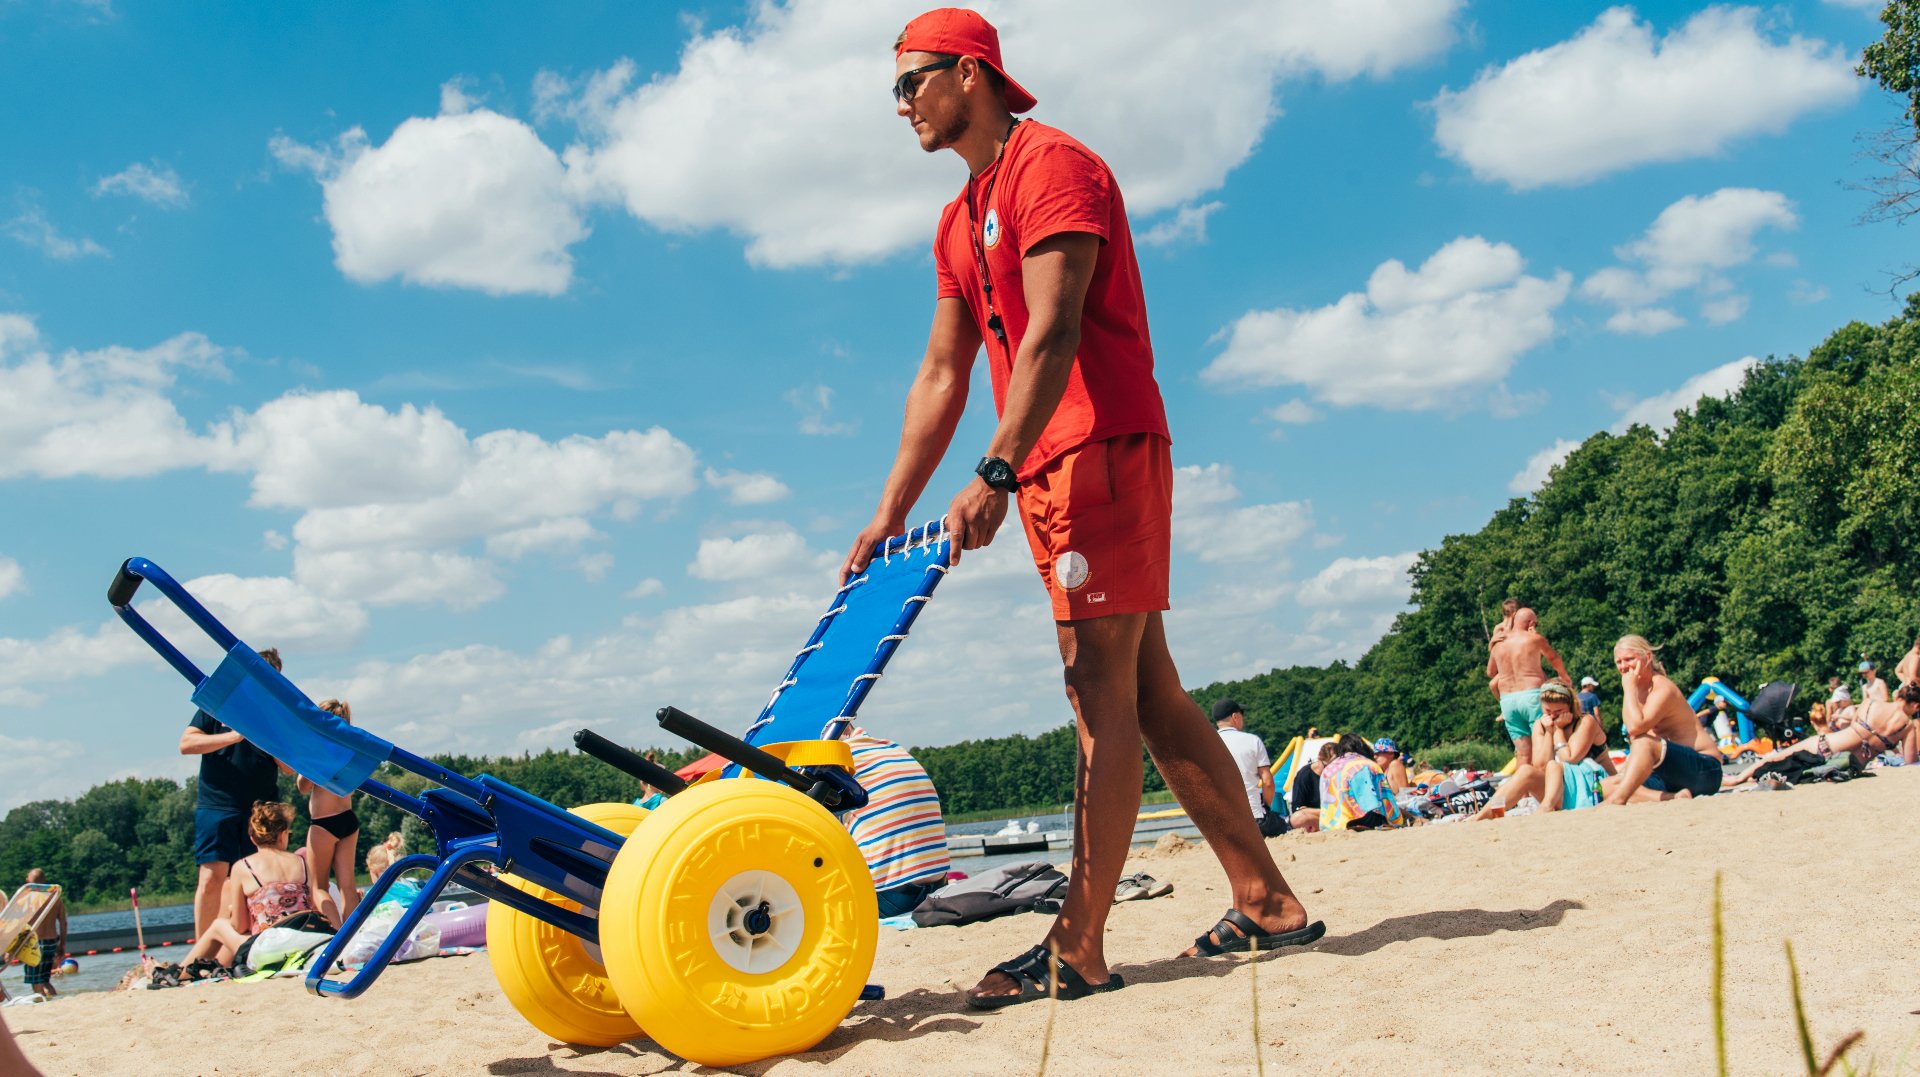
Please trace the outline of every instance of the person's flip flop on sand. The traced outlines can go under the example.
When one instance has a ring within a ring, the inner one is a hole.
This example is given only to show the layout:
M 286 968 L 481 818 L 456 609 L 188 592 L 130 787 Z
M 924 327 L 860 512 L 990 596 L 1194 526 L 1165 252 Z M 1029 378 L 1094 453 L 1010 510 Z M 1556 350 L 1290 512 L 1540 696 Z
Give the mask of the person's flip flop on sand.
M 1123 199 L 1113 173 L 1093 151 L 1054 127 L 1013 117 L 1034 107 L 1036 99 L 1007 74 L 995 28 L 975 12 L 948 7 L 912 19 L 895 42 L 894 102 L 925 152 L 952 149 L 968 165 L 965 185 L 941 215 L 934 245 L 937 297 L 929 343 L 907 398 L 901 443 L 873 520 L 858 536 L 842 566 L 842 581 L 865 568 L 875 543 L 898 532 L 945 454 L 964 410 L 972 366 L 984 344 L 999 421 L 971 480 L 952 501 L 946 519 L 955 561 L 992 541 L 1013 502 L 1049 597 L 1079 735 L 1071 882 L 1062 910 L 1043 944 L 997 967 L 969 994 L 969 1004 L 987 1009 L 1056 993 L 1064 999 L 1117 988 L 1102 941 L 1141 798 L 1143 738 L 1171 789 L 1227 870 L 1236 906 L 1218 930 L 1221 939 L 1307 930 L 1307 912 L 1283 879 L 1255 826 L 1229 752 L 1181 685 L 1160 620 L 1168 605 L 1172 479 L 1170 436 L 1154 368 L 1144 295 Z

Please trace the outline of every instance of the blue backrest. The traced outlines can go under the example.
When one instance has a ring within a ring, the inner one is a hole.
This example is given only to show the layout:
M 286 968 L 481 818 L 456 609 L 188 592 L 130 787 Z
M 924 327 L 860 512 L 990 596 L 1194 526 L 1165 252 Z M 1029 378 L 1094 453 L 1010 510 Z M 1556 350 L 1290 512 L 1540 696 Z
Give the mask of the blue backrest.
M 304 693 L 245 644 L 237 642 L 210 676 L 199 685 L 192 697 L 195 704 L 298 773 L 337 795 L 352 794 L 393 751 L 393 745 L 318 708 Z
M 800 740 L 839 738 L 949 568 L 951 547 L 937 521 L 883 542 L 866 571 L 842 586 L 744 739 L 755 745 Z

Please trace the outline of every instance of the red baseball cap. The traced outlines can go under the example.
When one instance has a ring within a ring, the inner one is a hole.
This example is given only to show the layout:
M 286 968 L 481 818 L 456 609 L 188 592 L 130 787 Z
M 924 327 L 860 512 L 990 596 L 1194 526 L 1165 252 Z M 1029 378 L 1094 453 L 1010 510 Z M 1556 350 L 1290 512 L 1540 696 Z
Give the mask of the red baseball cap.
M 1037 99 L 1008 75 L 1001 58 L 998 34 L 994 26 L 975 11 L 959 8 L 941 8 L 924 13 L 907 24 L 898 53 L 911 52 L 928 52 L 973 57 L 995 70 L 1004 81 L 1007 106 L 1012 113 L 1023 113 L 1035 107 Z

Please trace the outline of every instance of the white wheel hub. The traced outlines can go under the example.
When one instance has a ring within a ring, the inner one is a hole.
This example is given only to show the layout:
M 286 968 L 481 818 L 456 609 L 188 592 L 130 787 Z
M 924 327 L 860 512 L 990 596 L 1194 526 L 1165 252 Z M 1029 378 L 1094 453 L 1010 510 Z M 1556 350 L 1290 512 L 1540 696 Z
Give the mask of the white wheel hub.
M 750 974 L 768 973 L 785 964 L 799 947 L 805 926 L 799 894 L 781 876 L 762 870 L 749 870 L 733 876 L 719 887 L 711 903 L 709 913 L 709 933 L 713 946 L 722 959 L 739 971 Z

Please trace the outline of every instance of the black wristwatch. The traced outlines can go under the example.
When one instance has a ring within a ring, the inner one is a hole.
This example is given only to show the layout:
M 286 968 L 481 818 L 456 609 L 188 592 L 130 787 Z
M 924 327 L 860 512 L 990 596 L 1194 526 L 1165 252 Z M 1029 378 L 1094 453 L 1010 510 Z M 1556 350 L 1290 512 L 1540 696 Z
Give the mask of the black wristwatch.
M 983 458 L 976 467 L 976 474 L 990 487 L 1007 492 L 1015 492 L 1019 485 L 1014 469 L 1006 460 L 996 457 L 988 456 Z

